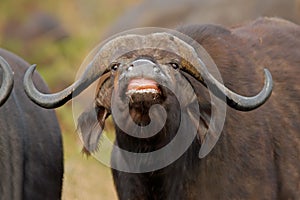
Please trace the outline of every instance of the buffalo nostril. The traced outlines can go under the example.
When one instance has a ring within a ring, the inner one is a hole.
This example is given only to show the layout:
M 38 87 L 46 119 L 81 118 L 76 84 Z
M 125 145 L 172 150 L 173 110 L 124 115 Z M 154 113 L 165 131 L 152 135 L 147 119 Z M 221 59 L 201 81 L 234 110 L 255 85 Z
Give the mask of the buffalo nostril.
M 160 71 L 160 69 L 158 67 L 154 66 L 153 67 L 154 72 L 159 73 Z
M 132 71 L 133 67 L 133 65 L 130 65 L 127 70 L 130 71 Z

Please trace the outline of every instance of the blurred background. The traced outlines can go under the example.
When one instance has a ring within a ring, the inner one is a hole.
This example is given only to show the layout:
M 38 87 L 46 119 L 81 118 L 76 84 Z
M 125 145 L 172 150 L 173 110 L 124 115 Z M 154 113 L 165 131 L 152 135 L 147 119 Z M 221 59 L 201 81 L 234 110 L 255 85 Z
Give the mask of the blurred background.
M 59 91 L 72 83 L 82 62 L 89 52 L 100 42 L 112 35 L 131 28 L 150 26 L 174 28 L 183 24 L 194 23 L 215 23 L 230 26 L 241 24 L 261 16 L 274 16 L 284 18 L 300 24 L 300 0 L 217 0 L 112 0 L 92 0 L 86 1 L 80 0 L 41 1 L 33 0 L 0 0 L 0 47 L 13 52 L 32 64 L 38 64 L 38 70 L 53 92 Z M 116 194 L 113 185 L 110 169 L 106 167 L 91 157 L 87 158 L 81 154 L 81 143 L 77 135 L 72 115 L 71 102 L 56 110 L 62 130 L 64 145 L 65 167 L 63 194 L 62 200 L 91 200 L 95 199 L 106 200 L 116 199 Z

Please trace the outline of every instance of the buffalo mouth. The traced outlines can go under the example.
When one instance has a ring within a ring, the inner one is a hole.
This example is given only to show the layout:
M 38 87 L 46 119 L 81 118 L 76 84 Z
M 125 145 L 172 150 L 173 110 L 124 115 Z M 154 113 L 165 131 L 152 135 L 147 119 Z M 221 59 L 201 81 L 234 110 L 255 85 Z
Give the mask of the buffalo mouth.
M 133 78 L 128 82 L 126 93 L 125 93 L 129 100 L 130 106 L 135 107 L 142 107 L 146 108 L 154 104 L 162 103 L 161 102 L 163 95 L 163 94 L 162 90 L 160 86 L 155 80 L 146 78 Z

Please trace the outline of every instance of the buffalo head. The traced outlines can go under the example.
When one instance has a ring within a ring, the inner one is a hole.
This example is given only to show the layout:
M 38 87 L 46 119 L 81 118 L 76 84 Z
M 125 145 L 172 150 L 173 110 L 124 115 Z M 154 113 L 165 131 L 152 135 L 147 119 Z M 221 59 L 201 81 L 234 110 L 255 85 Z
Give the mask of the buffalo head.
M 223 98 L 229 106 L 235 109 L 243 111 L 248 111 L 256 108 L 263 104 L 271 94 L 272 88 L 272 79 L 269 71 L 265 68 L 265 84 L 260 93 L 253 97 L 245 97 L 235 93 L 227 88 L 213 77 L 209 72 L 206 65 L 198 55 L 193 46 L 175 34 L 165 33 L 154 33 L 146 35 L 139 35 L 131 34 L 117 37 L 108 42 L 101 48 L 80 78 L 70 86 L 62 91 L 54 94 L 42 94 L 35 87 L 32 81 L 32 75 L 35 68 L 33 65 L 27 72 L 24 79 L 25 90 L 27 94 L 34 102 L 43 107 L 48 108 L 55 108 L 61 106 L 73 97 L 78 95 L 92 83 L 100 77 L 95 99 L 95 106 L 92 112 L 88 111 L 81 116 L 79 127 L 82 132 L 89 132 L 83 138 L 88 151 L 93 151 L 97 149 L 97 142 L 99 138 L 99 129 L 103 129 L 105 119 L 112 113 L 113 119 L 120 116 L 119 120 L 123 120 L 125 124 L 132 119 L 137 126 L 145 126 L 151 124 L 151 117 L 155 123 L 154 127 L 159 127 L 165 117 L 165 113 L 160 109 L 155 109 L 155 112 L 151 112 L 151 107 L 158 104 L 164 107 L 168 114 L 176 115 L 179 102 L 183 102 L 183 106 L 188 106 L 191 102 L 198 101 L 193 95 L 194 84 L 192 84 L 195 80 L 211 90 L 214 95 L 222 99 Z M 113 107 L 117 108 L 118 116 L 114 115 Z M 138 137 L 149 137 L 149 135 L 142 135 Z M 99 128 L 91 131 L 92 127 L 97 127 Z M 95 124 L 90 126 L 91 120 Z M 180 95 L 176 97 L 177 90 Z M 112 103 L 118 105 L 113 106 Z

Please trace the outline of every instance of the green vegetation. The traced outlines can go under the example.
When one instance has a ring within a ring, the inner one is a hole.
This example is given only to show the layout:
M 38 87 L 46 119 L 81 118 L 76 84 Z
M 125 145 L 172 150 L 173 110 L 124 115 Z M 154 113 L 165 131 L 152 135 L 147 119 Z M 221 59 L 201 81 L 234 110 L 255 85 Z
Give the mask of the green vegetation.
M 124 10 L 139 0 L 93 0 L 87 1 L 79 0 L 73 1 L 69 0 L 53 1 L 21 0 L 2 0 L 0 8 L 0 47 L 11 51 L 18 55 L 30 63 L 39 65 L 37 69 L 49 86 L 52 92 L 58 91 L 69 85 L 74 81 L 76 73 L 85 57 L 88 55 L 89 51 L 101 41 L 101 36 L 104 32 L 115 19 L 121 15 Z M 62 130 L 64 143 L 65 167 L 65 172 L 63 194 L 63 200 L 91 200 L 95 199 L 108 200 L 116 199 L 116 195 L 113 186 L 110 169 L 106 167 L 91 157 L 87 159 L 80 153 L 82 145 L 77 134 L 72 115 L 71 102 L 62 107 L 56 109 Z M 55 17 L 69 36 L 58 40 L 49 33 L 40 35 L 30 38 L 24 38 L 24 24 L 30 24 L 31 17 L 35 13 L 45 13 Z

